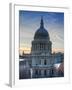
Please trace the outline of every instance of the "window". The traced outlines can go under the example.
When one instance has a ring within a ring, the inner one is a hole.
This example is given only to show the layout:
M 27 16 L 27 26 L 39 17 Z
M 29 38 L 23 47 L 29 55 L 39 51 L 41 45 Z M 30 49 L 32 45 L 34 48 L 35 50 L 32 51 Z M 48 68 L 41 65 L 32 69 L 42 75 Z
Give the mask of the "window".
M 52 76 L 54 72 L 52 68 Z
M 46 71 L 45 69 L 44 74 L 46 77 Z
M 41 75 L 41 70 L 39 70 L 39 75 Z
M 38 70 L 36 70 L 35 73 L 35 75 L 38 75 Z
M 48 64 L 47 63 L 45 59 L 44 61 L 44 65 Z
M 40 51 L 41 49 L 41 42 L 40 44 Z
M 41 60 L 39 60 L 39 65 L 41 65 Z
M 43 48 L 43 43 L 42 45 L 42 50 Z

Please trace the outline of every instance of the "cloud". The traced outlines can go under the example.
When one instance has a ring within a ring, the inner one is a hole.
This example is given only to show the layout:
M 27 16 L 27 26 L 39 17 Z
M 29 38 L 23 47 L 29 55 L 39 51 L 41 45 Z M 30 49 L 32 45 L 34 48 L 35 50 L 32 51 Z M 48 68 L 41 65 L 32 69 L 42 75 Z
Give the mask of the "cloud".
M 45 30 L 46 28 L 47 30 L 48 31 L 50 36 L 50 40 L 52 41 L 52 48 L 64 48 L 64 17 L 63 13 L 59 13 L 49 12 L 43 13 L 45 12 L 27 12 L 23 11 L 20 15 L 20 25 L 19 23 L 20 27 L 19 25 L 20 29 L 20 47 L 25 48 L 27 45 L 27 47 L 31 47 L 31 43 L 34 38 L 34 35 L 36 31 L 40 26 L 40 23 L 41 15 L 43 15 L 44 21 Z

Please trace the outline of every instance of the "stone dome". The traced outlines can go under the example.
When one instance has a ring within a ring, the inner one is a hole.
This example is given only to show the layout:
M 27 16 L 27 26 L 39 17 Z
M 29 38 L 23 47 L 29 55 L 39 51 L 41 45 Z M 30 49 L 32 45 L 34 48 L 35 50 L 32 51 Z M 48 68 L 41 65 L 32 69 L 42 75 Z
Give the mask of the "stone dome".
M 49 35 L 47 31 L 44 27 L 43 18 L 41 18 L 40 28 L 35 32 L 34 40 L 35 39 L 48 39 L 49 41 Z

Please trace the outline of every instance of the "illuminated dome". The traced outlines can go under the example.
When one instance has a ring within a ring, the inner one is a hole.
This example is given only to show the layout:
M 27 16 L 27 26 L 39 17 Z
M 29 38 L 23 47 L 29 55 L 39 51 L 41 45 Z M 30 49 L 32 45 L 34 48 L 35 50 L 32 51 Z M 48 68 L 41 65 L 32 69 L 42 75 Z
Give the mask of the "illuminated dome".
M 40 28 L 35 32 L 34 40 L 35 39 L 48 39 L 49 41 L 49 35 L 47 31 L 44 27 L 43 18 L 41 18 Z

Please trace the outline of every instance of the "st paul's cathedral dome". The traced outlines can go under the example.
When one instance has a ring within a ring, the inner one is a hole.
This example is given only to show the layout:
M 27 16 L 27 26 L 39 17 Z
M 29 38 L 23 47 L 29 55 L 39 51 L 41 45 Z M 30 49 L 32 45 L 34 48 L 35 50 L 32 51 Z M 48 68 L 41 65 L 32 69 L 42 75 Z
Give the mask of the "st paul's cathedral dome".
M 32 54 L 46 53 L 52 54 L 51 53 L 52 45 L 52 41 L 51 43 L 48 31 L 44 28 L 44 25 L 43 18 L 41 18 L 40 26 L 38 30 L 35 32 L 34 39 L 32 42 L 32 45 L 31 50 Z
M 41 18 L 40 28 L 35 32 L 34 40 L 35 39 L 45 39 L 49 40 L 49 35 L 47 31 L 44 27 L 43 18 Z

